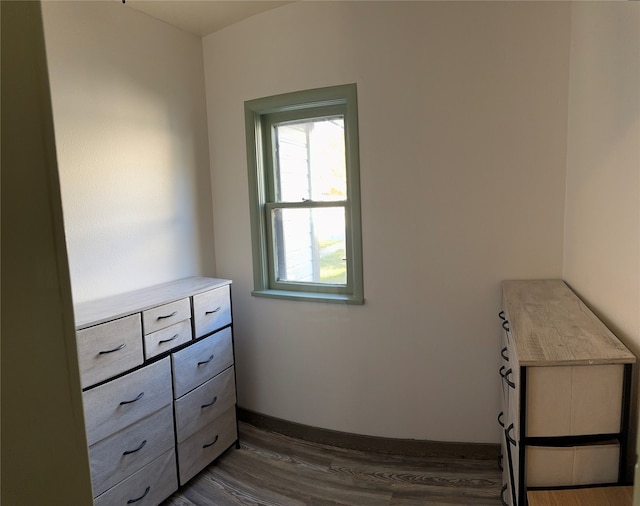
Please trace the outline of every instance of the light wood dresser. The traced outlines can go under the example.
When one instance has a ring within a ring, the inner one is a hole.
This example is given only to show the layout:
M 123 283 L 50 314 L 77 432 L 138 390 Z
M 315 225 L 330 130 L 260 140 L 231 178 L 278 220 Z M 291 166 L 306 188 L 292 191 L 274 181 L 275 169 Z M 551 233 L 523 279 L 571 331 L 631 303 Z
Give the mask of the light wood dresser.
M 139 506 L 155 506 L 238 441 L 230 280 L 195 277 L 179 280 L 99 300 L 78 304 L 74 308 L 83 400 L 95 505 L 132 504 Z
M 501 379 L 502 411 L 500 415 L 503 478 L 502 503 L 511 506 L 526 506 L 527 490 L 559 489 L 584 486 L 624 483 L 628 440 L 631 372 L 635 357 L 582 302 L 562 280 L 526 280 L 502 282 L 503 310 L 500 314 L 503 330 L 500 375 Z

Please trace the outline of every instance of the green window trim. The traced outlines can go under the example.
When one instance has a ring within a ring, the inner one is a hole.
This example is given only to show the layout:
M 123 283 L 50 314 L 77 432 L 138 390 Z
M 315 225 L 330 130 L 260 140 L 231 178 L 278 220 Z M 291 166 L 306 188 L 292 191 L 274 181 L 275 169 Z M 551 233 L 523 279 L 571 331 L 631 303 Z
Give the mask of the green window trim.
M 355 83 L 284 94 L 245 102 L 245 117 L 250 213 L 252 244 L 254 288 L 252 296 L 353 304 L 364 304 L 361 225 L 358 133 L 357 92 Z M 305 200 L 298 202 L 277 202 L 271 152 L 271 129 L 274 124 L 290 121 L 333 117 L 338 115 L 344 118 L 346 167 L 346 200 L 324 201 Z M 275 261 L 269 256 L 274 247 L 271 220 L 267 216 L 275 210 L 292 209 L 317 209 L 321 208 L 343 208 L 345 212 L 345 232 L 347 272 L 346 284 L 336 284 L 293 281 L 282 281 L 275 279 Z

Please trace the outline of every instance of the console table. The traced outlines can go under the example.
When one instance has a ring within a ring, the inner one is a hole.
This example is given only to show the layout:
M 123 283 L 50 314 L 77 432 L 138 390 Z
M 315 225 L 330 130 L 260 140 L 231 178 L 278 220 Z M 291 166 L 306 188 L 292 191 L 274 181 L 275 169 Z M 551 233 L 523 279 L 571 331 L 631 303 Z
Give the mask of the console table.
M 623 484 L 626 465 L 630 401 L 631 367 L 636 358 L 605 326 L 562 280 L 518 280 L 502 282 L 503 310 L 500 314 L 503 330 L 500 376 L 501 380 L 502 411 L 500 415 L 503 478 L 502 503 L 511 506 L 526 506 L 526 490 L 550 489 L 607 484 Z

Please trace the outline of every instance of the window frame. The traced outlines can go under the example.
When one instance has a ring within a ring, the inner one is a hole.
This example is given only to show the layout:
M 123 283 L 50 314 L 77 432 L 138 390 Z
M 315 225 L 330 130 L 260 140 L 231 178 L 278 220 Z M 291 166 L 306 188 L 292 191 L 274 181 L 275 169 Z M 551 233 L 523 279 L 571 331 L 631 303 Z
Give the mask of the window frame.
M 361 227 L 357 91 L 355 83 L 283 94 L 245 102 L 245 118 L 250 216 L 253 260 L 254 296 L 356 304 L 364 304 Z M 347 200 L 325 201 L 275 202 L 275 189 L 271 151 L 271 125 L 293 120 L 338 116 L 344 116 Z M 270 249 L 273 244 L 271 225 L 268 215 L 273 209 L 345 207 L 345 233 L 347 265 L 347 285 L 297 282 L 283 282 L 275 279 L 275 260 L 270 259 Z

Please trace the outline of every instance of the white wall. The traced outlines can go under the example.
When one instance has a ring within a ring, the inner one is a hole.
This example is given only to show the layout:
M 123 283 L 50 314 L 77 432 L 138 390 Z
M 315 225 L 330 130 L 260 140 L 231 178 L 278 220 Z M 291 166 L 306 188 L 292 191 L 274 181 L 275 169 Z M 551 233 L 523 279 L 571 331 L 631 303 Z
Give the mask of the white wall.
M 586 2 L 573 5 L 569 107 L 564 264 L 564 276 L 571 285 L 612 329 L 636 354 L 640 354 L 640 4 L 632 2 Z
M 194 274 L 214 274 L 213 239 L 202 51 L 200 39 L 113 1 L 79 2 L 44 2 L 43 10 L 68 250 L 74 301 L 79 302 Z
M 2 162 L 2 385 L 1 400 L 2 422 L 1 502 L 6 505 L 93 505 L 88 453 L 85 435 L 69 276 L 65 247 L 59 186 L 40 6 L 38 2 L 2 2 Z
M 497 442 L 498 378 L 500 279 L 562 276 L 570 16 L 569 4 L 549 2 L 300 2 L 257 16 L 204 38 L 204 50 L 218 275 L 233 279 L 239 405 L 257 412 L 318 427 L 379 436 L 454 441 Z M 358 84 L 365 290 L 365 306 L 347 306 L 253 298 L 243 101 L 285 92 L 352 82 Z
M 564 262 L 564 278 L 593 310 L 636 355 L 640 355 L 640 4 L 636 2 L 576 2 L 572 8 L 571 65 L 570 72 Z M 635 394 L 631 420 L 632 431 L 637 437 L 638 412 L 637 370 L 634 381 Z M 637 452 L 632 451 L 630 461 L 633 466 Z M 636 504 L 640 504 L 640 494 L 636 490 Z

